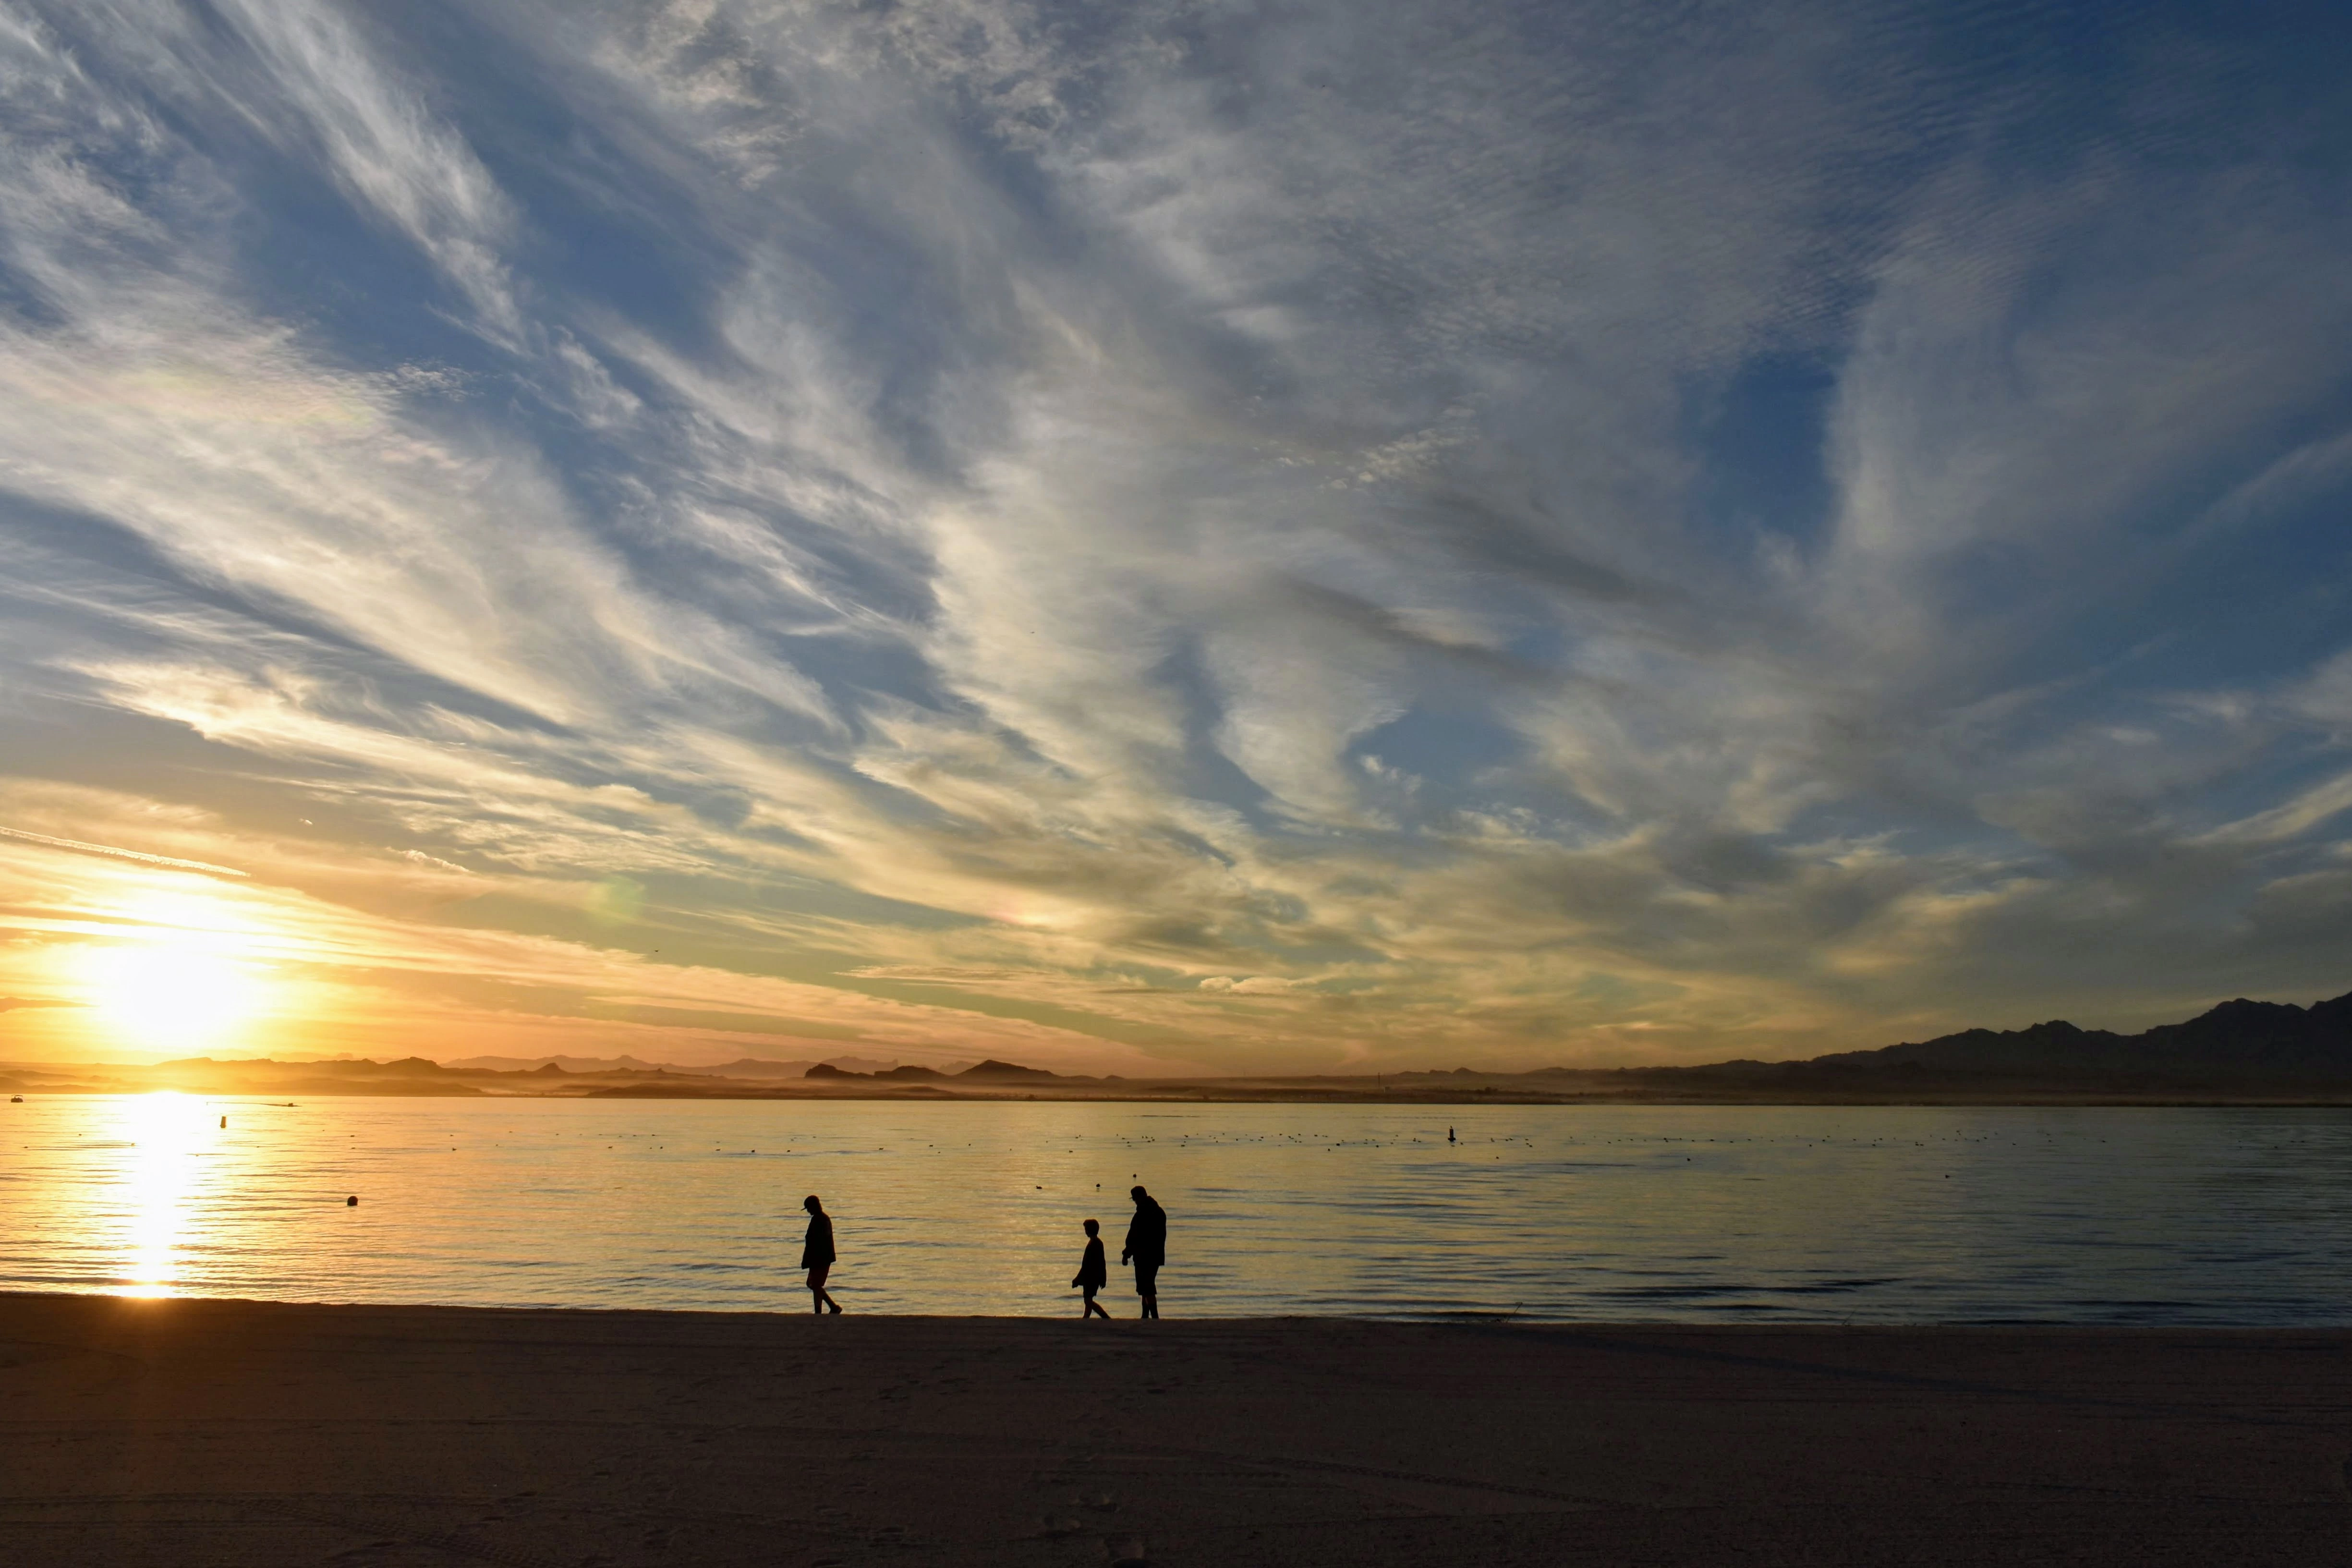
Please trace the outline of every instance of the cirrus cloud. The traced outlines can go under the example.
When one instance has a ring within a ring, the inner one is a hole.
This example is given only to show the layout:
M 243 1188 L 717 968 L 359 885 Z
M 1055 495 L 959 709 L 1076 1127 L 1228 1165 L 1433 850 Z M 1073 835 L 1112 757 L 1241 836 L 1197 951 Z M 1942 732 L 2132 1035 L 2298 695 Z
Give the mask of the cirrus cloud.
M 15 4 L 0 13 L 0 849 L 10 870 L 0 988 L 68 999 L 72 943 L 109 941 L 163 879 L 233 865 L 257 952 L 301 973 L 309 1011 L 278 1037 L 352 1049 L 400 1036 L 403 1008 L 473 1050 L 569 1036 L 688 1056 L 799 1031 L 910 1055 L 1172 1070 L 1766 1057 L 2062 1014 L 2126 1026 L 2225 994 L 2333 994 L 2352 922 L 2346 813 L 2352 313 L 2339 189 L 2352 137 L 2331 109 L 2345 25 L 2318 7 L 2265 26 L 2150 11 L 2091 39 L 2062 5 L 1979 14 L 1818 1 L 1645 13 L 1597 5 L 790 5 L 761 0 L 478 0 L 419 7 L 400 30 L 352 5 Z

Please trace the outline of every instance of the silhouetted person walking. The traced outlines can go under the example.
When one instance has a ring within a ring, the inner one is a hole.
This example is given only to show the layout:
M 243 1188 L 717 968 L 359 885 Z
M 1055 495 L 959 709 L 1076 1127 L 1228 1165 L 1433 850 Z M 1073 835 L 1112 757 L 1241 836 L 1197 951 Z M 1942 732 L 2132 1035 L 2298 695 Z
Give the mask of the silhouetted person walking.
M 1098 1236 L 1099 1226 L 1097 1220 L 1089 1218 L 1082 1222 L 1087 1238 L 1079 1272 L 1072 1282 L 1072 1287 L 1081 1289 L 1084 1300 L 1083 1319 L 1099 1315 L 1107 1320 L 1111 1316 L 1096 1300 L 1097 1292 L 1107 1285 L 1108 1275 L 1104 1247 Z
M 833 1226 L 817 1196 L 812 1194 L 803 1200 L 803 1207 L 811 1216 L 805 1236 L 802 1265 L 807 1271 L 807 1285 L 813 1295 L 813 1311 L 821 1315 L 828 1310 L 838 1315 L 843 1310 L 824 1289 L 835 1255 Z
M 1137 1207 L 1123 1246 L 1121 1264 L 1132 1261 L 1143 1319 L 1157 1319 L 1156 1276 L 1165 1260 L 1167 1217 L 1163 1209 L 1140 1184 L 1131 1189 L 1130 1194 Z

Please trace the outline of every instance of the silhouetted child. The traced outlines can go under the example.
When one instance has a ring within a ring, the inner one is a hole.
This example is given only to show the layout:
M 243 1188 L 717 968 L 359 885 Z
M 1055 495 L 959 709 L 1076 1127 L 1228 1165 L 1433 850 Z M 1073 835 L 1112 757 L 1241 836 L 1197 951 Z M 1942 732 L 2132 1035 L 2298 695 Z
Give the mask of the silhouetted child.
M 1108 1271 L 1104 1247 L 1098 1235 L 1099 1226 L 1097 1220 L 1089 1218 L 1082 1223 L 1087 1239 L 1079 1271 L 1071 1285 L 1082 1290 L 1084 1300 L 1082 1319 L 1097 1315 L 1108 1320 L 1111 1315 L 1096 1301 L 1097 1292 L 1107 1284 Z

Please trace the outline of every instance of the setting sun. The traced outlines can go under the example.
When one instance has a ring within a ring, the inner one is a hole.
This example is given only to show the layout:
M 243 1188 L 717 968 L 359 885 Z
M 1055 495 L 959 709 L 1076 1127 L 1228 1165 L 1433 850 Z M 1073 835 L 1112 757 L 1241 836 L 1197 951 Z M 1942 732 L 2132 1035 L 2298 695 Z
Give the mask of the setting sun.
M 154 938 L 94 951 L 87 959 L 89 1000 L 118 1046 L 146 1050 L 180 1051 L 213 1047 L 229 1039 L 264 1010 L 268 982 L 254 966 L 224 949 L 217 940 L 170 931 Z

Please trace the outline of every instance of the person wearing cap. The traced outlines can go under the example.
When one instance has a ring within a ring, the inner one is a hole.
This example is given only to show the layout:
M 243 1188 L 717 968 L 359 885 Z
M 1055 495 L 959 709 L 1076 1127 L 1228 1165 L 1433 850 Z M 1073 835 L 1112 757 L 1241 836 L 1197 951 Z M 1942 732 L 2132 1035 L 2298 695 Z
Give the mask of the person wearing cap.
M 1159 1319 L 1155 1278 L 1165 1260 L 1167 1215 L 1142 1185 L 1136 1185 L 1129 1193 L 1137 1206 L 1122 1248 L 1121 1264 L 1133 1263 L 1137 1290 L 1141 1301 L 1141 1318 Z
M 813 1310 L 821 1316 L 828 1310 L 835 1315 L 843 1311 L 825 1289 L 830 1268 L 835 1258 L 833 1226 L 816 1194 L 805 1196 L 803 1206 L 811 1216 L 805 1235 L 801 1266 L 807 1270 L 807 1287 L 813 1294 Z

